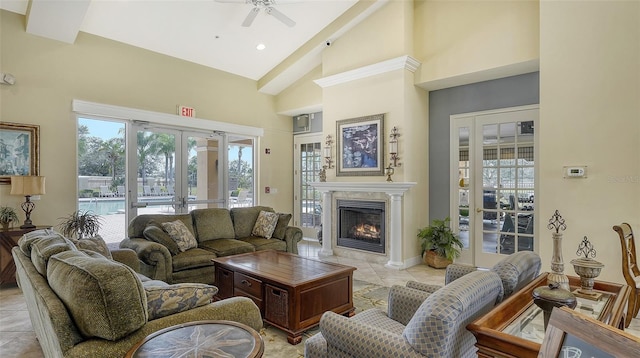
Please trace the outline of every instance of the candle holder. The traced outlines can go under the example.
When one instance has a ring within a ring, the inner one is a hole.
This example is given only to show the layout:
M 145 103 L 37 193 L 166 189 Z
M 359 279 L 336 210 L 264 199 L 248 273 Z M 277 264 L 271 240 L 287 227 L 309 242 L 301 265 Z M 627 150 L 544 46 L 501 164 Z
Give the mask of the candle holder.
M 323 155 L 327 165 L 323 167 L 325 170 L 334 168 L 332 156 L 332 145 L 334 141 L 331 135 L 330 134 L 326 136 L 325 145 L 323 149 Z
M 570 291 L 568 278 L 564 273 L 564 266 L 562 254 L 562 231 L 566 230 L 566 226 L 565 221 L 557 209 L 551 217 L 547 226 L 548 230 L 556 230 L 552 232 L 553 246 L 553 250 L 551 264 L 552 273 L 548 274 L 547 281 L 549 284 L 555 282 L 559 284 L 560 288 Z
M 394 163 L 393 164 L 393 168 L 401 165 L 402 164 L 398 162 L 400 158 L 398 155 L 398 139 L 397 139 L 400 135 L 398 129 L 395 125 L 390 132 L 389 148 L 390 162 Z
M 577 296 L 593 300 L 599 299 L 602 294 L 598 292 L 593 291 L 594 279 L 599 276 L 604 265 L 601 263 L 593 259 L 596 255 L 596 251 L 585 235 L 576 252 L 577 256 L 584 255 L 584 256 L 577 259 L 574 259 L 570 262 L 574 267 L 575 272 L 580 276 L 581 287 L 572 292 Z
M 390 163 L 389 165 L 386 169 L 385 167 L 385 173 L 387 176 L 386 182 L 391 182 L 393 181 L 391 177 L 394 173 L 394 168 L 393 168 Z

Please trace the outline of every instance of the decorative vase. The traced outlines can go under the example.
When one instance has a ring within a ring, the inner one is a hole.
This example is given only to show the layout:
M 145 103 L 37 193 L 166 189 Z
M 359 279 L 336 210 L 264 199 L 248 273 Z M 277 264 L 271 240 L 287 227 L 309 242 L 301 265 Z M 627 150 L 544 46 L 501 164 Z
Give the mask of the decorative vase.
M 450 264 L 452 263 L 452 261 L 445 258 L 436 254 L 435 251 L 431 250 L 427 250 L 424 254 L 423 259 L 426 264 L 431 267 L 438 269 L 445 268 Z
M 572 260 L 570 262 L 574 267 L 575 272 L 580 278 L 581 288 L 576 290 L 578 295 L 597 298 L 598 293 L 593 291 L 594 279 L 599 276 L 604 265 L 601 263 L 590 258 L 580 258 Z
M 10 222 L 3 222 L 1 223 L 2 225 L 2 230 L 6 230 L 5 231 L 9 229 Z

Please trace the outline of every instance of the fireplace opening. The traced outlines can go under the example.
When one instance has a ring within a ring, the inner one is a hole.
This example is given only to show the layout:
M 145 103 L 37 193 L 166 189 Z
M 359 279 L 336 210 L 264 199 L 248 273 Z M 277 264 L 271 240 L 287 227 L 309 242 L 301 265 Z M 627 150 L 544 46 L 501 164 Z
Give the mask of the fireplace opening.
M 364 250 L 377 253 L 385 253 L 385 202 L 353 200 L 337 200 L 337 206 L 338 210 L 337 241 L 338 246 Z

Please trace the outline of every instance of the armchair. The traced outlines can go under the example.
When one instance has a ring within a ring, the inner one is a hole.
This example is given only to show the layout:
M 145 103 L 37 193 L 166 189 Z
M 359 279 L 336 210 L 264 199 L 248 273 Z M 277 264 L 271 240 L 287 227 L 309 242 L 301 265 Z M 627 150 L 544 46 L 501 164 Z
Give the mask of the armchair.
M 446 358 L 475 357 L 475 337 L 466 329 L 466 325 L 492 309 L 502 294 L 502 282 L 496 273 L 485 271 L 478 271 L 469 274 L 431 293 L 400 286 L 392 286 L 389 296 L 389 315 L 378 309 L 369 309 L 349 318 L 327 311 L 320 320 L 320 332 L 305 342 L 305 358 L 325 357 L 441 357 Z M 418 301 L 422 297 L 426 297 L 416 309 L 404 306 L 404 303 Z

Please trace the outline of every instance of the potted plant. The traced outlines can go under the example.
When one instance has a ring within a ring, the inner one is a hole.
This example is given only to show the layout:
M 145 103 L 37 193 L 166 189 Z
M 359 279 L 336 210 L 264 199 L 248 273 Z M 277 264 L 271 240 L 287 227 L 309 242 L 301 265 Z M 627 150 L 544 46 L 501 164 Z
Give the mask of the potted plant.
M 7 230 L 9 227 L 11 223 L 16 222 L 19 220 L 16 212 L 12 207 L 11 207 L 4 206 L 0 207 L 0 223 L 2 226 L 2 230 Z
M 436 268 L 444 268 L 460 255 L 460 250 L 462 243 L 459 238 L 450 227 L 450 218 L 448 217 L 443 220 L 434 219 L 431 225 L 420 229 L 417 236 L 421 243 L 422 254 L 425 262 L 430 266 Z
M 78 210 L 64 218 L 60 218 L 61 221 L 58 227 L 63 235 L 67 237 L 74 237 L 78 239 L 89 238 L 96 236 L 102 224 L 100 216 L 90 211 L 84 211 Z

